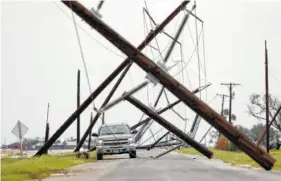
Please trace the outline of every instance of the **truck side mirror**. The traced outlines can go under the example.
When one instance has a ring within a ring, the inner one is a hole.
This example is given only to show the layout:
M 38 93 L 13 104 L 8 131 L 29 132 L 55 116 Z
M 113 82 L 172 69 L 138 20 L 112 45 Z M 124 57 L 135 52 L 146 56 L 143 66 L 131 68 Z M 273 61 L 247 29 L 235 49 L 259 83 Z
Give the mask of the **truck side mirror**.
M 93 138 L 94 137 L 98 137 L 98 134 L 96 133 L 92 133 Z
M 132 133 L 132 134 L 136 134 L 138 131 L 137 130 L 133 130 Z

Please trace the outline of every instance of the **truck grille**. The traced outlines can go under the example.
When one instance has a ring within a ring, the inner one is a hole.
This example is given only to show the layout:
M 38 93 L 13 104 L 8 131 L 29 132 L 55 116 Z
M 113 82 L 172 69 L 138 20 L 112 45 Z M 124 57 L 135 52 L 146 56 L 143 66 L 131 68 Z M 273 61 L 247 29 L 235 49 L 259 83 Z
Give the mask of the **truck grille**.
M 114 146 L 128 144 L 128 142 L 129 144 L 128 139 L 124 139 L 120 140 L 104 140 L 103 144 L 106 145 L 110 145 Z

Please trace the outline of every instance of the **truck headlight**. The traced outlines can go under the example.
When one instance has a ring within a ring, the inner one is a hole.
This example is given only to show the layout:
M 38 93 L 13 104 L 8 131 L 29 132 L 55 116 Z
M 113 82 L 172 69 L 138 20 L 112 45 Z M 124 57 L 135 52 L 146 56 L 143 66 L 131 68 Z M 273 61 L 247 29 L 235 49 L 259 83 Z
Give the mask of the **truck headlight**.
M 97 146 L 102 146 L 103 144 L 103 140 L 98 140 L 97 142 Z
M 129 144 L 131 144 L 135 143 L 135 140 L 133 138 L 129 138 L 128 140 Z

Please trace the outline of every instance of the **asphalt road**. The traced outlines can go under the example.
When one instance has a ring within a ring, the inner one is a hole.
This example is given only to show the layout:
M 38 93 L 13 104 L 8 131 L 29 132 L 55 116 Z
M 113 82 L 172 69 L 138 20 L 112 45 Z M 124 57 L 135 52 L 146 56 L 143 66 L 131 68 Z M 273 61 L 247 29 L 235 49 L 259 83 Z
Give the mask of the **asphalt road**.
M 137 154 L 142 158 L 129 159 L 127 155 L 116 156 L 110 157 L 104 160 L 83 165 L 76 166 L 66 171 L 65 175 L 57 175 L 43 180 L 46 181 L 108 181 L 112 180 L 117 181 L 141 181 L 145 180 L 150 181 L 180 181 L 184 180 L 193 181 L 205 181 L 209 180 L 222 181 L 281 181 L 281 172 L 271 171 L 266 171 L 262 169 L 255 169 L 236 167 L 231 166 L 219 160 L 210 160 L 200 156 L 189 156 L 183 155 L 173 152 L 157 159 L 150 158 L 150 156 L 154 156 L 163 151 L 164 150 L 154 150 L 149 152 L 143 151 Z

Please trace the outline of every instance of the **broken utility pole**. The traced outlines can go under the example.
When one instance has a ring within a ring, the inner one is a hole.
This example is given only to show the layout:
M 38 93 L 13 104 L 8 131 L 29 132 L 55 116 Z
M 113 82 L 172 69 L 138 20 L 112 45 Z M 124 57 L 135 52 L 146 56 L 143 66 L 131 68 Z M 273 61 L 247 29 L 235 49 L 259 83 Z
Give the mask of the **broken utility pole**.
M 222 97 L 221 113 L 221 116 L 223 116 L 224 105 L 225 97 L 230 97 L 228 95 L 222 94 L 218 94 L 216 95 Z M 212 124 L 204 135 L 199 142 L 200 144 L 203 140 L 207 135 L 212 128 L 213 127 Z M 218 137 L 219 139 L 220 136 L 220 132 Z
M 147 44 L 148 44 L 155 38 L 157 34 L 161 32 L 168 23 L 185 7 L 187 3 L 185 2 L 184 2 L 174 10 L 160 25 L 156 27 L 156 29 L 150 32 L 145 39 L 138 47 L 139 50 L 141 50 L 145 48 Z M 127 67 L 122 74 L 116 83 L 107 97 L 103 103 L 101 107 L 102 108 L 104 108 L 108 103 L 115 91 L 123 79 L 126 74 L 129 70 L 132 64 L 132 61 L 131 64 L 129 58 L 128 58 L 124 61 L 128 61 Z M 99 117 L 101 113 L 99 111 L 95 116 L 93 122 L 89 126 L 83 136 L 80 142 L 77 146 L 74 151 L 75 152 L 79 151 L 85 140 L 90 131 L 95 124 Z M 65 3 L 67 2 L 62 2 Z
M 90 96 L 82 103 L 78 109 L 73 112 L 70 116 L 61 126 L 51 137 L 38 151 L 34 156 L 40 156 L 53 145 L 53 144 L 64 132 L 77 118 L 95 99 L 105 88 L 127 65 L 131 62 L 129 60 L 125 60 L 98 86 L 94 92 L 92 92 Z
M 34 156 L 40 156 L 44 151 L 49 149 L 52 145 L 64 132 L 75 120 L 91 103 L 105 88 L 126 66 L 130 64 L 131 61 L 127 58 L 103 81 L 100 85 L 81 105 L 78 109 L 74 111 L 71 115 L 63 124 L 52 136 L 49 141 L 42 146 Z M 140 44 L 138 48 L 141 50 L 159 33 L 160 33 L 169 22 L 183 9 L 184 9 L 188 2 L 184 1 L 158 26 L 157 26 L 155 30 L 150 32 L 144 41 Z M 62 1 L 63 3 L 67 4 L 70 2 L 68 1 Z M 91 14 L 91 13 L 92 12 L 88 11 L 87 12 Z
M 157 112 L 159 114 L 160 114 L 170 109 L 181 102 L 182 101 L 178 100 Z M 141 121 L 135 125 L 131 127 L 131 129 L 135 129 L 143 124 L 148 124 L 151 119 L 150 117 L 147 118 Z M 191 92 L 195 94 L 202 91 L 203 90 L 209 87 L 212 84 L 208 84 L 204 86 L 198 88 Z M 157 98 L 155 104 L 154 102 L 154 106 L 155 108 L 157 104 L 160 98 L 160 97 L 164 90 L 164 88 L 163 86 Z M 143 130 L 141 129 L 140 129 L 141 131 Z
M 164 108 L 157 112 L 157 114 L 159 114 L 163 113 L 171 108 L 176 105 L 180 103 L 181 101 L 179 100 L 177 101 L 176 101 L 173 103 Z M 132 130 L 137 128 L 143 124 L 146 123 L 151 120 L 151 118 L 147 118 L 143 120 L 136 124 L 132 126 L 131 127 Z
M 75 152 L 79 151 L 80 149 L 84 143 L 88 135 L 91 137 L 91 131 L 95 124 L 98 119 L 102 113 L 100 112 L 101 111 L 97 112 L 95 116 L 90 123 L 88 127 L 74 151 Z M 117 81 L 106 98 L 102 104 L 101 108 L 105 106 L 108 103 L 115 92 L 123 79 L 124 78 L 126 74 L 129 70 L 132 64 L 130 63 L 125 69 L 122 73 Z
M 242 84 L 232 83 L 221 83 L 221 85 L 226 85 L 229 89 L 229 123 L 232 124 L 232 101 L 233 97 L 231 96 L 233 96 L 233 92 L 232 91 L 233 87 L 237 85 L 241 85 Z
M 192 146 L 197 150 L 204 155 L 209 158 L 212 158 L 213 153 L 205 147 L 201 145 L 196 141 L 192 138 L 183 132 L 183 131 L 176 127 L 168 121 L 166 120 L 148 107 L 135 98 L 131 96 L 130 96 L 125 99 L 143 112 L 149 116 L 159 124 L 161 125 L 169 131 L 174 134 L 178 137 L 184 141 L 188 144 Z
M 75 1 L 62 1 L 66 6 L 70 8 L 79 16 L 93 28 L 96 30 L 120 50 L 124 53 L 141 68 L 148 73 L 151 73 L 159 82 L 179 99 L 181 100 L 194 111 L 198 114 L 210 124 L 214 126 L 219 131 L 230 140 L 239 148 L 247 154 L 264 168 L 269 171 L 273 166 L 276 160 L 262 149 L 252 142 L 247 136 L 240 132 L 223 118 L 223 117 L 198 98 L 196 96 L 170 75 L 160 68 L 151 60 L 142 53 L 120 35 L 102 21 L 81 4 Z M 201 146 L 197 141 L 196 143 Z M 156 112 L 155 114 L 159 116 Z M 188 1 L 184 1 L 187 3 Z
M 170 152 L 174 150 L 178 149 L 183 145 L 181 144 L 178 145 L 172 148 L 171 149 L 164 152 L 152 158 L 156 159 L 164 155 L 165 155 Z
M 266 105 L 266 148 L 268 154 L 270 149 L 269 140 L 269 94 L 268 77 L 268 60 L 267 43 L 265 39 L 265 89 L 266 95 L 265 93 Z
M 181 34 L 184 28 L 189 17 L 189 13 L 187 13 L 184 17 L 176 33 L 175 37 L 174 37 L 172 42 L 167 51 L 164 58 L 163 59 L 164 64 L 167 63 L 168 60 L 174 48 L 177 41 L 178 41 L 179 37 Z M 146 123 L 141 127 L 139 131 L 140 131 L 135 137 L 136 142 L 138 142 L 144 134 L 148 128 L 152 125 L 153 121 L 151 119 L 150 121 Z M 157 105 L 161 96 L 164 91 L 164 86 L 163 86 L 154 104 L 153 108 L 156 108 Z M 196 7 L 194 5 L 192 10 Z
M 80 71 L 78 68 L 77 77 L 77 109 L 79 108 L 80 104 Z M 76 142 L 77 140 L 77 146 L 80 140 L 80 115 L 78 115 L 77 120 L 77 138 Z
M 167 132 L 157 140 L 152 144 L 151 143 L 151 147 L 150 147 L 146 150 L 149 150 L 156 146 L 163 138 L 167 136 L 170 132 L 169 131 Z

